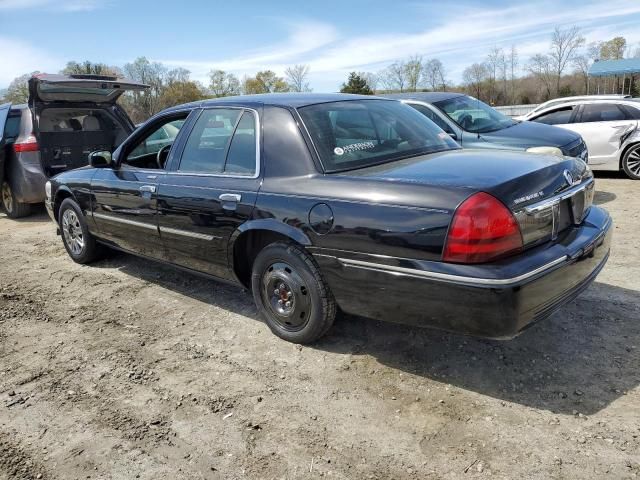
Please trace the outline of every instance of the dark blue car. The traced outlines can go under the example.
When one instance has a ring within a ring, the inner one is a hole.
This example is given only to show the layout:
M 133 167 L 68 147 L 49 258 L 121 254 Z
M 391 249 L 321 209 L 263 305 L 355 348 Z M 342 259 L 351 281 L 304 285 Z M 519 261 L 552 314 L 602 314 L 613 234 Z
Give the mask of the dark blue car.
M 411 93 L 391 94 L 382 96 L 399 100 L 411 106 L 429 118 L 465 148 L 482 148 L 515 150 L 575 157 L 588 161 L 587 147 L 580 135 L 563 129 L 547 125 L 513 120 L 475 98 L 460 93 L 438 92 L 417 92 Z

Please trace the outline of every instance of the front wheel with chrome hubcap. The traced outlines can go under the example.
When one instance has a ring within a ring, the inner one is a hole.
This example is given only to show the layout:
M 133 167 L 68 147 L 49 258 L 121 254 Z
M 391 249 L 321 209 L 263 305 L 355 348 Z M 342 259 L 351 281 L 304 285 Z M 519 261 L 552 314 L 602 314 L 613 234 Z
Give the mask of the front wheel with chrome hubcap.
M 622 160 L 622 166 L 625 172 L 630 179 L 636 180 L 640 180 L 640 143 L 632 146 L 626 151 Z
M 83 264 L 89 263 L 101 256 L 102 252 L 101 246 L 97 244 L 94 238 L 89 231 L 83 214 L 78 204 L 71 198 L 67 198 L 62 203 L 58 212 L 58 220 L 62 235 L 63 244 L 68 254 L 75 262 Z
M 314 260 L 303 248 L 297 245 L 277 242 L 266 246 L 257 256 L 253 264 L 252 275 L 252 287 L 254 299 L 259 310 L 273 333 L 286 340 L 296 343 L 309 343 L 315 341 L 327 332 L 333 323 L 336 313 L 335 301 Z

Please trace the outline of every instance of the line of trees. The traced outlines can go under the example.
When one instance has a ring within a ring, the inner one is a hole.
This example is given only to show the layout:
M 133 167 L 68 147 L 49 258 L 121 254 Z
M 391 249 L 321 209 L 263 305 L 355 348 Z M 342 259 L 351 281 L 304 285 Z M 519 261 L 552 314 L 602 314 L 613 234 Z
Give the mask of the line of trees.
M 246 76 L 241 79 L 231 73 L 216 69 L 209 72 L 209 81 L 208 85 L 192 79 L 190 70 L 182 68 L 171 69 L 159 62 L 153 62 L 144 57 L 140 57 L 132 62 L 119 67 L 88 61 L 70 61 L 60 73 L 67 74 L 90 74 L 123 77 L 149 85 L 150 89 L 139 92 L 129 92 L 121 97 L 120 101 L 135 123 L 143 121 L 163 109 L 174 105 L 206 99 L 233 95 L 281 92 L 302 92 L 311 91 L 308 80 L 310 70 L 308 65 L 294 65 L 286 68 L 284 78 L 269 70 L 261 71 L 252 76 Z M 28 79 L 39 71 L 22 75 L 12 81 L 0 102 L 25 103 L 28 98 Z
M 636 57 L 640 58 L 640 47 L 632 49 L 623 37 L 587 44 L 578 27 L 564 29 L 556 28 L 551 36 L 548 50 L 531 56 L 526 62 L 521 62 L 516 45 L 509 48 L 495 47 L 490 50 L 483 61 L 470 64 L 462 73 L 462 82 L 457 85 L 447 79 L 447 71 L 441 60 L 415 54 L 403 60 L 397 60 L 378 72 L 351 72 L 340 90 L 346 93 L 370 94 L 388 92 L 435 91 L 453 90 L 467 93 L 493 105 L 528 103 L 538 103 L 553 97 L 586 93 L 589 87 L 588 70 L 594 61 Z M 217 69 L 209 71 L 208 86 L 191 78 L 191 72 L 183 68 L 170 69 L 164 64 L 140 57 L 120 68 L 90 61 L 79 62 L 70 61 L 61 72 L 67 74 L 96 74 L 122 76 L 151 85 L 148 91 L 127 93 L 121 97 L 121 102 L 135 121 L 140 122 L 168 106 L 209 98 L 233 95 L 281 92 L 311 92 L 309 85 L 310 65 L 298 64 L 288 67 L 282 77 L 272 70 L 265 70 L 240 78 L 232 73 Z M 28 96 L 27 82 L 33 72 L 13 79 L 3 99 L 18 104 L 25 102 Z M 637 82 L 627 77 L 628 83 L 615 80 L 608 88 L 608 92 L 631 88 L 632 93 L 639 95 Z

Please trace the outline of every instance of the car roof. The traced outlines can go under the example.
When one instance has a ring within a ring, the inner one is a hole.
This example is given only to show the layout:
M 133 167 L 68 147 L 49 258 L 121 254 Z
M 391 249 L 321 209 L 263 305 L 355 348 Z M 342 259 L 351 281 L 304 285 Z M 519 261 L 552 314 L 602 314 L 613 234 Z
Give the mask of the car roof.
M 311 105 L 341 101 L 368 100 L 390 100 L 379 96 L 336 93 L 270 93 L 266 94 L 255 94 L 223 97 L 194 102 L 183 104 L 168 108 L 164 112 L 174 111 L 192 108 L 206 107 L 222 105 L 249 106 L 254 106 L 269 105 L 294 108 L 298 108 Z
M 461 93 L 451 92 L 404 92 L 406 93 L 383 94 L 379 95 L 380 97 L 401 100 L 412 100 L 421 101 L 427 103 L 432 103 L 453 98 L 460 97 L 465 95 Z

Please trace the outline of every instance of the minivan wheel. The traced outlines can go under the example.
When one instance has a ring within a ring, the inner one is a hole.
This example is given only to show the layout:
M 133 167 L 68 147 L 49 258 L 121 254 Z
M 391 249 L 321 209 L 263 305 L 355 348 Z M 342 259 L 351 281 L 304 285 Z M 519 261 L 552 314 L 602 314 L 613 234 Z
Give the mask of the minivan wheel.
M 2 204 L 8 217 L 14 219 L 23 217 L 29 215 L 31 212 L 31 204 L 19 202 L 15 197 L 13 190 L 7 180 L 2 185 L 1 192 Z
M 84 216 L 76 202 L 70 198 L 66 198 L 62 203 L 58 214 L 59 224 L 61 230 L 64 247 L 71 258 L 76 262 L 82 264 L 86 264 L 96 260 L 102 256 L 103 250 L 89 231 Z
M 640 143 L 631 147 L 626 151 L 622 161 L 622 165 L 624 170 L 628 177 L 634 180 L 640 180 Z
M 252 272 L 252 288 L 254 300 L 259 311 L 274 334 L 287 341 L 303 344 L 315 341 L 324 335 L 330 328 L 336 316 L 336 303 L 316 264 L 310 255 L 297 245 L 277 242 L 269 245 L 260 252 L 254 262 Z

